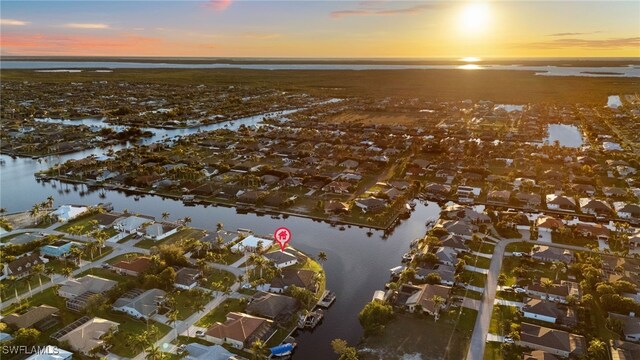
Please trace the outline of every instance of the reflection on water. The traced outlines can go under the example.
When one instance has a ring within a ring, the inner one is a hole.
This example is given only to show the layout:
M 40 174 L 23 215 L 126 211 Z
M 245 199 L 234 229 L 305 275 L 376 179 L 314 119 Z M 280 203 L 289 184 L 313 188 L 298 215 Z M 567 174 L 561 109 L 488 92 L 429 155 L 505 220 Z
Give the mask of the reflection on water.
M 579 130 L 577 126 L 573 125 L 561 124 L 550 124 L 548 128 L 548 137 L 545 138 L 544 141 L 548 141 L 552 146 L 557 140 L 561 146 L 568 147 L 577 148 L 582 146 L 584 142 L 582 135 Z

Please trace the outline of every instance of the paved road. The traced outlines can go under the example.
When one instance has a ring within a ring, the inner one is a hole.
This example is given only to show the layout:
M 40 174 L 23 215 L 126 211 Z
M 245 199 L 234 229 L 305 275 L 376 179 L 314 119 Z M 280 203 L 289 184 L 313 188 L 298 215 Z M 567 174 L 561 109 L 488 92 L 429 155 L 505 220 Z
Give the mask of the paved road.
M 508 244 L 522 241 L 519 239 L 512 239 L 510 240 L 502 240 L 497 243 L 495 247 L 489 271 L 486 280 L 485 287 L 473 332 L 471 339 L 470 345 L 466 359 L 469 360 L 483 360 L 485 346 L 495 299 L 498 278 L 502 265 L 505 248 Z

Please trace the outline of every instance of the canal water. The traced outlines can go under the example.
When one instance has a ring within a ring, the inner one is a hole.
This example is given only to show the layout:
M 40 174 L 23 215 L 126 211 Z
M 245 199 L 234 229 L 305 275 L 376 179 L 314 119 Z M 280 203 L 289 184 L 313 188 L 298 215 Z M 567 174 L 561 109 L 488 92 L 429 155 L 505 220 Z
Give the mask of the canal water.
M 88 191 L 84 185 L 65 184 L 55 181 L 38 183 L 35 179 L 34 172 L 45 169 L 56 163 L 93 155 L 103 155 L 104 150 L 94 149 L 71 154 L 40 159 L 0 157 L 4 161 L 0 166 L 0 206 L 5 208 L 9 213 L 28 210 L 36 203 L 44 200 L 52 194 L 55 198 L 55 205 L 70 204 L 95 204 L 101 202 L 111 202 L 117 211 L 125 210 L 152 215 L 159 219 L 163 212 L 169 212 L 171 221 L 188 216 L 192 219 L 191 227 L 215 229 L 217 223 L 222 222 L 226 229 L 249 228 L 258 233 L 271 234 L 278 226 L 286 226 L 293 232 L 291 245 L 313 256 L 324 250 L 329 259 L 324 263 L 328 288 L 336 293 L 337 301 L 326 313 L 322 324 L 312 332 L 303 332 L 296 338 L 299 345 L 294 357 L 298 359 L 337 359 L 330 346 L 330 340 L 337 338 L 345 339 L 351 344 L 356 344 L 363 334 L 357 318 L 358 312 L 371 298 L 375 290 L 381 289 L 389 276 L 389 269 L 399 264 L 403 253 L 407 252 L 410 241 L 425 234 L 425 220 L 436 218 L 441 210 L 436 203 L 429 202 L 417 205 L 411 217 L 404 221 L 387 236 L 380 230 L 369 233 L 369 229 L 347 226 L 344 231 L 325 223 L 297 217 L 279 219 L 253 214 L 237 214 L 234 208 L 206 206 L 185 207 L 180 201 L 147 195 L 136 202 L 133 197 L 117 191 L 100 190 Z M 153 129 L 155 142 L 178 135 L 178 132 L 190 133 L 198 129 L 163 130 Z M 252 117 L 255 125 L 261 117 Z M 235 120 L 236 127 L 244 120 Z M 216 127 L 225 127 L 217 123 Z M 99 193 L 105 194 L 103 199 Z

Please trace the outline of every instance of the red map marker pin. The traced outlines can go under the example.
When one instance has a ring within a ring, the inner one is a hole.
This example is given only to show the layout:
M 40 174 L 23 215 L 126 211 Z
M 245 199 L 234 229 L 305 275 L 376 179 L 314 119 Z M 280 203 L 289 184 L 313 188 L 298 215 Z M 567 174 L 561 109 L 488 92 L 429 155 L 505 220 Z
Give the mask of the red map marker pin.
M 274 238 L 276 241 L 280 246 L 282 253 L 285 249 L 287 245 L 290 241 L 292 237 L 292 233 L 291 232 L 288 228 L 284 227 L 280 227 L 274 231 Z

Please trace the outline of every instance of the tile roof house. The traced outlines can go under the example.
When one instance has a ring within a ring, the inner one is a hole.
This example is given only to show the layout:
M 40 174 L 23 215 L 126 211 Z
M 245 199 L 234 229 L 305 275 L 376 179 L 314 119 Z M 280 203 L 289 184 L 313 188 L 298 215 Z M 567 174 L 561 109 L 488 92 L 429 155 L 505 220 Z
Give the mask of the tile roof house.
M 380 212 L 386 208 L 386 203 L 383 199 L 373 198 L 360 198 L 355 200 L 355 205 L 359 208 L 365 213 L 375 213 Z
M 239 252 L 248 251 L 255 251 L 260 245 L 264 249 L 268 249 L 274 242 L 273 240 L 254 236 L 253 234 L 248 236 L 232 246 L 231 249 L 233 251 L 241 251 Z
M 415 278 L 422 281 L 426 280 L 429 274 L 434 273 L 438 274 L 441 279 L 441 284 L 451 286 L 453 286 L 455 282 L 455 269 L 453 266 L 441 264 L 436 264 L 433 268 L 429 269 L 423 268 L 417 268 L 416 271 Z
M 124 312 L 135 318 L 142 319 L 148 319 L 157 313 L 159 306 L 164 300 L 166 293 L 165 291 L 158 289 L 151 289 L 143 292 L 141 289 L 134 289 L 127 292 L 113 303 L 112 308 L 117 311 Z
M 265 292 L 257 292 L 252 298 L 246 309 L 246 311 L 250 314 L 273 320 L 279 323 L 287 323 L 299 308 L 298 301 L 292 297 Z
M 540 194 L 536 194 L 520 192 L 516 194 L 516 200 L 520 202 L 525 208 L 539 208 L 542 202 Z
M 56 218 L 61 222 L 68 222 L 68 221 L 76 218 L 89 210 L 88 208 L 84 206 L 80 207 L 69 205 L 61 205 L 58 209 L 54 211 L 50 214 Z
M 435 315 L 440 310 L 444 303 L 437 307 L 433 297 L 437 296 L 441 298 L 445 301 L 448 299 L 451 287 L 442 285 L 435 285 L 426 284 L 417 286 L 420 290 L 411 295 L 406 301 L 405 305 L 411 313 L 418 309 L 431 315 Z
M 541 216 L 536 219 L 536 225 L 540 231 L 552 232 L 553 231 L 558 230 L 564 227 L 564 225 L 562 221 L 553 217 L 547 216 Z
M 640 219 L 640 205 L 623 202 L 614 202 L 614 206 L 619 218 L 626 219 Z
M 584 337 L 582 336 L 559 330 L 539 326 L 527 323 L 522 323 L 521 326 L 519 345 L 533 349 L 540 350 L 562 357 L 579 356 L 586 354 L 586 342 Z
M 92 350 L 104 344 L 102 337 L 110 331 L 117 331 L 119 323 L 96 317 L 91 319 L 85 316 L 77 320 L 55 333 L 51 335 L 51 338 L 60 342 L 66 341 L 72 349 L 85 355 L 89 355 Z
M 500 204 L 507 204 L 509 201 L 511 194 L 511 192 L 507 190 L 492 190 L 494 191 L 490 191 L 487 195 L 487 202 L 491 203 Z
M 440 247 L 436 250 L 435 254 L 438 260 L 442 264 L 452 266 L 457 263 L 457 257 L 459 252 L 456 249 L 448 247 Z
M 122 260 L 115 263 L 111 266 L 119 273 L 124 274 L 131 276 L 137 276 L 149 269 L 152 264 L 151 258 L 146 257 L 138 257 L 131 260 Z
M 581 235 L 587 237 L 591 237 L 595 238 L 599 240 L 603 240 L 608 241 L 612 232 L 607 227 L 601 224 L 579 223 L 576 226 L 576 231 Z
M 522 359 L 525 360 L 558 360 L 558 357 L 550 353 L 543 351 L 539 350 L 535 350 L 530 353 L 526 354 L 524 354 Z
M 217 322 L 210 327 L 205 333 L 206 340 L 219 345 L 225 343 L 230 345 L 238 349 L 249 348 L 251 344 L 257 340 L 261 340 L 265 343 L 276 332 L 273 328 L 273 322 L 270 320 L 242 313 L 234 312 L 229 312 L 224 323 Z
M 37 327 L 38 323 L 49 318 L 57 315 L 60 310 L 54 307 L 46 305 L 41 305 L 37 307 L 33 307 L 21 314 L 17 314 L 13 313 L 6 316 L 2 319 L 3 322 L 12 327 L 18 329 L 22 328 Z
M 619 321 L 624 325 L 622 330 L 625 340 L 629 341 L 636 342 L 640 341 L 640 317 L 631 316 L 609 313 L 609 318 L 614 319 Z
M 572 295 L 580 299 L 579 284 L 569 281 L 562 281 L 554 283 L 551 288 L 547 289 L 541 283 L 546 279 L 542 277 L 541 282 L 528 285 L 526 289 L 528 295 L 534 297 L 548 300 L 560 303 L 567 304 L 567 296 Z
M 140 216 L 135 216 L 127 216 L 120 218 L 113 223 L 113 227 L 117 230 L 123 232 L 131 233 L 135 233 L 142 228 L 144 224 L 151 223 L 154 221 L 154 217 Z

